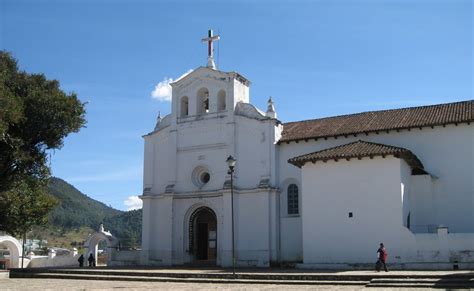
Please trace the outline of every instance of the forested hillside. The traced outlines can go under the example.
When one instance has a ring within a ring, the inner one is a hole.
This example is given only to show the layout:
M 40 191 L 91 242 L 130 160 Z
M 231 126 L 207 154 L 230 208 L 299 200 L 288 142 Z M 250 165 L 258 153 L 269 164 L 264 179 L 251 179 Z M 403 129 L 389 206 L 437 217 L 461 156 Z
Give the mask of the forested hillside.
M 113 235 L 119 239 L 121 246 L 126 247 L 136 247 L 140 245 L 141 241 L 141 229 L 142 209 L 124 212 L 108 206 L 87 196 L 65 181 L 55 177 L 51 177 L 49 187 L 49 193 L 58 200 L 58 204 L 52 212 L 49 217 L 48 225 L 36 228 L 32 234 L 35 237 L 40 237 L 49 241 L 59 242 L 60 246 L 66 247 L 73 246 L 80 246 L 86 238 L 89 232 L 96 231 L 102 222 L 106 230 L 110 231 Z
M 100 223 L 104 221 L 105 218 L 114 217 L 122 213 L 122 212 L 107 206 L 103 203 L 95 200 L 85 195 L 71 185 L 61 179 L 54 177 L 50 179 L 49 191 L 59 202 L 50 215 L 49 222 L 52 225 L 59 226 L 67 229 L 88 226 L 94 229 L 97 229 Z

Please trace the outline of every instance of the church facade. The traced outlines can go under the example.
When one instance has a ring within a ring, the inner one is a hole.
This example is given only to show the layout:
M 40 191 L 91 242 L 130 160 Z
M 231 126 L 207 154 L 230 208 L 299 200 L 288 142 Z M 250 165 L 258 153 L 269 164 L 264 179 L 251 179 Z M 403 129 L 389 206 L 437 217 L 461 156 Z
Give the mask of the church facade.
M 193 263 L 231 267 L 234 254 L 238 266 L 269 266 L 273 263 L 297 263 L 304 267 L 344 268 L 375 263 L 378 244 L 383 241 L 389 250 L 391 263 L 407 267 L 452 268 L 455 263 L 459 268 L 474 266 L 474 101 L 370 112 L 295 122 L 283 123 L 279 121 L 271 97 L 265 112 L 250 104 L 250 81 L 238 73 L 218 71 L 215 67 L 210 56 L 208 67 L 200 67 L 172 84 L 171 114 L 157 120 L 155 129 L 144 136 L 143 218 L 141 263 L 149 265 L 177 265 Z M 231 187 L 231 176 L 226 160 L 231 155 L 236 161 Z

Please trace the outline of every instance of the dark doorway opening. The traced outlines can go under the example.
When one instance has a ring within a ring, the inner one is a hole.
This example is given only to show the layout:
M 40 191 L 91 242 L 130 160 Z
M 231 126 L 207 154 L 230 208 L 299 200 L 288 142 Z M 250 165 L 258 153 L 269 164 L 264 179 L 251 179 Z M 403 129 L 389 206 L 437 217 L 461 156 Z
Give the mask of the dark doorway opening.
M 207 260 L 208 258 L 208 224 L 206 223 L 198 223 L 197 226 L 197 239 L 196 237 L 197 243 L 197 249 L 196 256 L 198 260 Z
M 194 261 L 207 264 L 216 264 L 217 248 L 217 220 L 214 212 L 210 209 L 206 207 L 198 208 L 191 216 L 190 223 L 189 235 L 190 249 L 194 255 Z

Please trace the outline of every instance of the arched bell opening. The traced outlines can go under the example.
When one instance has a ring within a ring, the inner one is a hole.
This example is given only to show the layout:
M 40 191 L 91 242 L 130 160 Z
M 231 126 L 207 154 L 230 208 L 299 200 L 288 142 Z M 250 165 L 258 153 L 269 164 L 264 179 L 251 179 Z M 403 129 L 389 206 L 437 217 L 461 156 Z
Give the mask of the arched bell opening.
M 217 259 L 217 217 L 213 210 L 207 207 L 200 207 L 194 211 L 190 217 L 189 226 L 189 250 L 193 257 L 193 262 L 202 262 L 204 263 L 215 264 Z
M 220 90 L 218 93 L 218 111 L 222 111 L 226 110 L 226 94 L 224 90 Z
M 206 88 L 202 88 L 198 90 L 197 95 L 197 114 L 204 114 L 209 112 L 209 90 Z
M 187 117 L 189 114 L 189 100 L 187 96 L 183 96 L 180 101 L 180 117 Z

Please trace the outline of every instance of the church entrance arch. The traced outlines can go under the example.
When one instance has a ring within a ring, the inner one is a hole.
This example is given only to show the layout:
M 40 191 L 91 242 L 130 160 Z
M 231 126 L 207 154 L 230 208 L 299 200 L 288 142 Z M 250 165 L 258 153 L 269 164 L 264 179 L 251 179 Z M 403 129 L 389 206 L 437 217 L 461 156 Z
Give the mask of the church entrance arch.
M 0 235 L 0 264 L 2 268 L 20 268 L 20 260 L 22 253 L 22 247 L 18 240 L 11 236 L 7 235 Z
M 191 214 L 189 224 L 189 250 L 193 257 L 193 261 L 211 264 L 215 264 L 217 257 L 217 218 L 215 212 L 209 208 L 204 206 L 197 209 Z
M 100 261 L 101 264 L 105 263 L 107 265 L 110 261 L 114 259 L 114 253 L 118 245 L 118 241 L 109 231 L 105 231 L 102 223 L 99 228 L 99 231 L 92 234 L 88 237 L 84 245 L 85 248 L 87 248 L 87 255 L 84 262 L 87 266 L 89 257 L 92 253 L 94 260 L 94 265 L 98 265 L 99 253 L 99 244 L 105 241 L 105 248 L 102 249 L 100 255 L 104 259 Z

